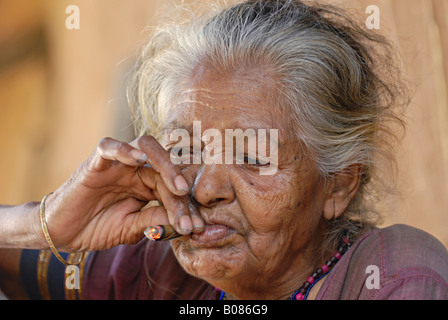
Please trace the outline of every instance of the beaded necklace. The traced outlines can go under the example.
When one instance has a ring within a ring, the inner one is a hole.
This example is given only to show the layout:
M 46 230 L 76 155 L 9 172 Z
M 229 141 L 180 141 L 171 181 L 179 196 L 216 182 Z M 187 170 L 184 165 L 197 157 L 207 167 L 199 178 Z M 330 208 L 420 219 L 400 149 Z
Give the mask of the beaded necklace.
M 317 282 L 325 277 L 329 273 L 344 254 L 351 246 L 350 240 L 347 236 L 341 239 L 338 249 L 326 263 L 316 270 L 313 274 L 309 276 L 300 288 L 296 290 L 289 300 L 306 300 L 311 290 Z M 215 288 L 219 293 L 219 300 L 225 300 L 225 292 L 216 288 Z

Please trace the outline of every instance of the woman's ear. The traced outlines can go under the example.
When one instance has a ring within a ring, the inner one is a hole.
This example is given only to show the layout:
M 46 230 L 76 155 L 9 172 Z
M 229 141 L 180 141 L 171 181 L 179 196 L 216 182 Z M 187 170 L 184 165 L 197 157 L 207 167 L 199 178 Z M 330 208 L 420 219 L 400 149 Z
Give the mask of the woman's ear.
M 323 209 L 324 217 L 328 220 L 332 220 L 340 217 L 344 213 L 351 201 L 355 196 L 359 188 L 362 174 L 362 165 L 358 164 L 353 164 L 333 176 L 330 185 L 327 196 L 325 200 Z

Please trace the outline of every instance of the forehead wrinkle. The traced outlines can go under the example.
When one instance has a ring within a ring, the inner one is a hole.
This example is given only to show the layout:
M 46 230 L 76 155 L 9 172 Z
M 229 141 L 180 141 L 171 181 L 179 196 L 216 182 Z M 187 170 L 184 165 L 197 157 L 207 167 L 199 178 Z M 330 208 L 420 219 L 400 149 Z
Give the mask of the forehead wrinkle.
M 197 105 L 201 105 L 206 107 L 210 107 L 210 104 L 199 100 L 185 100 L 176 104 L 175 108 L 185 106 L 185 105 L 188 106 L 193 104 Z
M 228 86 L 227 90 L 222 88 L 222 84 L 220 87 L 221 88 L 211 89 L 202 88 L 200 82 L 197 87 L 188 87 L 181 91 L 178 96 L 180 101 L 185 94 L 188 100 L 195 102 L 203 99 L 220 101 L 223 100 L 228 100 L 231 98 L 238 100 L 238 98 L 247 98 L 254 99 L 254 97 L 263 97 L 266 93 L 254 81 L 248 78 L 246 81 L 236 81 L 234 78 L 231 84 L 228 83 L 228 81 L 220 82 L 220 83 Z
M 278 129 L 278 142 L 279 146 L 283 145 L 285 141 L 283 135 L 287 133 L 283 131 L 284 127 L 276 121 L 270 112 L 265 113 L 263 112 L 254 113 L 245 111 L 250 108 L 246 105 L 236 107 L 232 104 L 229 104 L 229 109 L 221 107 L 217 114 L 209 115 L 214 108 L 207 107 L 208 112 L 197 112 L 196 107 L 202 108 L 206 103 L 199 103 L 195 101 L 185 101 L 176 105 L 174 109 L 183 110 L 179 113 L 174 111 L 173 116 L 177 116 L 177 118 L 170 118 L 161 129 L 162 134 L 167 134 L 176 129 L 184 129 L 191 134 L 193 131 L 193 121 L 201 121 L 201 128 L 203 132 L 209 128 L 214 128 L 220 130 L 224 135 L 225 129 L 235 130 L 240 128 L 243 132 L 247 129 L 254 129 L 256 133 L 260 129 L 265 129 L 269 138 L 271 129 Z M 226 121 L 222 113 L 232 113 L 231 121 Z M 255 105 L 252 109 L 256 109 L 260 105 Z M 207 120 L 210 115 L 210 121 Z M 242 114 L 245 116 L 238 116 Z
M 284 114 L 277 109 L 278 100 L 274 97 L 278 94 L 275 88 L 275 81 L 270 73 L 263 69 L 255 71 L 245 72 L 239 70 L 232 72 L 224 72 L 214 69 L 198 68 L 192 77 L 180 82 L 171 108 L 171 117 L 168 117 L 164 130 L 172 128 L 183 128 L 191 132 L 193 121 L 202 120 L 202 131 L 206 130 L 209 126 L 218 129 L 265 129 L 268 133 L 270 129 L 279 129 L 279 144 L 286 142 L 288 133 L 286 128 L 290 122 L 284 123 L 285 119 Z

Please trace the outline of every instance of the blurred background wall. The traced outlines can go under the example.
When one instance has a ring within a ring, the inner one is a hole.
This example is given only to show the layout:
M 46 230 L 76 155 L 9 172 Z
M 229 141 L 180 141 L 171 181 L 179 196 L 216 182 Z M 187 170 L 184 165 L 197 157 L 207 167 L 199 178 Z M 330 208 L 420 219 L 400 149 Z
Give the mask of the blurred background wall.
M 124 94 L 124 77 L 132 65 L 139 46 L 144 39 L 142 31 L 146 25 L 154 25 L 154 16 L 165 0 L 0 0 L 0 204 L 17 204 L 33 200 L 40 201 L 43 195 L 57 188 L 92 152 L 101 138 L 108 136 L 127 141 L 133 139 L 133 130 L 128 116 Z M 402 196 L 388 200 L 384 225 L 395 223 L 406 223 L 432 233 L 448 247 L 448 0 L 364 0 L 358 1 L 326 0 L 343 6 L 367 18 L 366 9 L 368 5 L 376 5 L 380 10 L 380 31 L 396 42 L 403 55 L 403 67 L 407 77 L 415 86 L 412 102 L 407 113 L 408 129 L 405 139 L 398 152 Z M 66 29 L 66 8 L 70 5 L 77 5 L 80 13 L 80 30 Z M 193 1 L 197 6 L 202 1 Z

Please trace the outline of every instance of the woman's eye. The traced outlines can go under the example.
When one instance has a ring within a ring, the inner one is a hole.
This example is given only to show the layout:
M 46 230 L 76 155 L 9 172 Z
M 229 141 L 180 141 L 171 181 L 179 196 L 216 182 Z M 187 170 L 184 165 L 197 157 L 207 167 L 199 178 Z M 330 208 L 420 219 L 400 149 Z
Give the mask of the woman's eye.
M 264 165 L 264 163 L 263 163 L 257 158 L 246 156 L 244 158 L 244 163 L 246 164 L 258 166 Z
M 183 155 L 183 149 L 181 148 L 172 148 L 168 150 L 172 156 L 177 157 L 182 157 Z
M 167 150 L 174 156 L 180 157 L 184 156 L 188 156 L 193 154 L 193 152 L 192 148 L 186 147 L 175 147 L 177 148 L 172 148 Z
M 181 149 L 175 148 L 168 148 L 167 150 L 170 154 L 170 158 L 180 158 L 181 156 Z
M 173 148 L 168 148 L 168 152 L 170 153 L 170 157 L 172 162 L 177 165 L 182 164 L 187 165 L 192 163 L 193 155 L 194 157 L 193 151 L 191 148 L 187 147 L 175 147 Z

